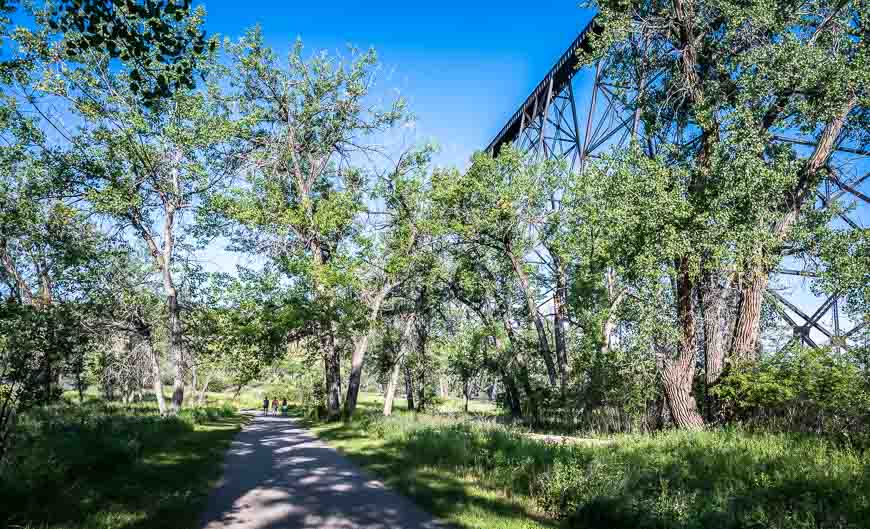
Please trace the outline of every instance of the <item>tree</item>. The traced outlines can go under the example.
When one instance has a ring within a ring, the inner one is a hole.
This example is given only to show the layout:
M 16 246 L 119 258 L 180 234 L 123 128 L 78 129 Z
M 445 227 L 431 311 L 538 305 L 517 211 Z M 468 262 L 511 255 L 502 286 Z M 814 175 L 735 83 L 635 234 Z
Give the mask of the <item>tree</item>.
M 192 17 L 189 0 L 151 0 L 118 2 L 111 0 L 61 0 L 47 11 L 38 13 L 40 22 L 52 29 L 63 33 L 66 38 L 64 44 L 69 55 L 73 57 L 95 51 L 131 66 L 130 90 L 147 106 L 169 97 L 178 90 L 195 87 L 198 60 L 216 49 L 216 41 L 206 39 L 205 32 L 196 24 L 185 23 L 203 14 L 201 9 Z M 13 13 L 15 0 L 0 0 L 0 13 Z M 9 21 L 0 21 L 5 27 Z
M 211 377 L 217 373 L 223 373 L 238 394 L 244 387 L 265 374 L 268 368 L 287 355 L 288 344 L 302 341 L 310 336 L 308 324 L 312 316 L 304 296 L 296 289 L 280 285 L 280 275 L 268 269 L 255 272 L 240 268 L 237 278 L 221 274 L 209 274 L 192 299 L 188 324 L 190 329 L 186 334 L 188 346 L 193 356 L 196 373 L 205 377 L 199 389 L 201 402 Z
M 517 150 L 505 149 L 496 160 L 485 154 L 476 155 L 469 170 L 464 173 L 452 171 L 434 175 L 433 192 L 438 210 L 443 213 L 445 226 L 461 245 L 477 245 L 490 249 L 509 263 L 524 297 L 527 316 L 534 326 L 537 337 L 538 353 L 545 363 L 550 386 L 558 387 L 558 371 L 543 318 L 538 309 L 538 299 L 525 257 L 538 245 L 532 226 L 540 222 L 545 214 L 549 197 L 547 190 L 554 188 L 547 183 L 558 174 L 559 163 L 528 164 Z
M 463 407 L 468 414 L 468 404 L 471 393 L 471 385 L 485 367 L 487 362 L 486 355 L 486 341 L 488 337 L 486 331 L 469 326 L 462 326 L 450 342 L 444 345 L 447 349 L 447 355 L 448 371 L 458 380 L 461 385 L 465 402 Z
M 122 230 L 130 230 L 147 246 L 155 268 L 161 275 L 166 303 L 168 351 L 172 359 L 175 380 L 172 402 L 172 411 L 177 411 L 183 403 L 185 369 L 182 348 L 182 322 L 174 271 L 176 258 L 183 242 L 183 219 L 200 206 L 206 195 L 214 191 L 227 175 L 222 148 L 233 135 L 231 122 L 218 101 L 215 84 L 200 89 L 180 88 L 166 98 L 143 104 L 134 86 L 137 74 L 134 65 L 122 61 L 120 69 L 112 65 L 110 54 L 83 48 L 74 54 L 75 63 L 66 55 L 48 57 L 53 61 L 63 61 L 63 68 L 47 68 L 41 91 L 68 100 L 72 110 L 86 125 L 69 138 L 71 145 L 64 158 L 70 178 L 95 212 L 112 220 Z M 202 23 L 201 14 L 182 18 L 178 25 L 197 29 Z M 191 55 L 188 59 L 197 62 L 198 73 L 215 73 L 215 66 Z M 160 50 L 156 47 L 148 51 L 151 64 L 161 63 Z M 74 41 L 78 35 L 68 33 L 65 38 Z
M 367 239 L 368 251 L 363 255 L 369 272 L 365 274 L 360 294 L 369 310 L 367 323 L 355 339 L 345 404 L 345 415 L 351 417 L 355 409 L 361 381 L 366 351 L 376 328 L 376 322 L 388 297 L 407 280 L 420 274 L 423 263 L 431 264 L 428 251 L 424 247 L 429 239 L 428 211 L 429 201 L 425 180 L 433 149 L 429 147 L 402 152 L 393 168 L 380 177 L 375 185 L 373 196 L 383 200 L 385 207 L 383 212 L 377 212 L 376 219 L 369 228 L 371 233 Z
M 233 83 L 243 122 L 248 126 L 242 160 L 246 184 L 214 204 L 215 208 L 238 225 L 234 238 L 239 249 L 266 253 L 287 276 L 309 287 L 312 304 L 318 312 L 314 319 L 325 368 L 328 413 L 334 417 L 340 413 L 341 395 L 340 359 L 342 339 L 366 324 L 355 300 L 358 264 L 355 241 L 359 228 L 357 218 L 363 207 L 364 172 L 355 165 L 361 157 L 376 154 L 379 150 L 371 141 L 372 136 L 396 124 L 405 113 L 401 99 L 385 110 L 366 106 L 377 57 L 370 51 L 346 63 L 318 53 L 309 61 L 303 60 L 301 42 L 295 45 L 286 65 L 280 63 L 273 51 L 264 46 L 260 29 L 250 31 L 242 41 L 230 49 L 234 65 Z
M 6 447 L 18 414 L 32 407 L 57 397 L 60 392 L 59 377 L 66 373 L 79 376 L 84 364 L 82 358 L 93 335 L 87 327 L 92 314 L 89 288 L 94 265 L 101 257 L 107 241 L 87 218 L 62 199 L 66 189 L 51 158 L 45 155 L 44 139 L 31 120 L 24 117 L 12 100 L 5 98 L 0 109 L 0 132 L 4 141 L 0 151 L 0 290 L 0 399 L 0 458 Z
M 674 354 L 665 358 L 662 374 L 671 414 L 678 426 L 696 428 L 703 424 L 691 393 L 698 339 L 703 335 L 707 360 L 711 363 L 711 383 L 716 381 L 727 341 L 719 336 L 729 311 L 719 308 L 727 299 L 721 293 L 733 287 L 738 291 L 729 359 L 752 359 L 757 353 L 762 300 L 770 272 L 790 245 L 795 231 L 822 178 L 831 173 L 829 162 L 837 145 L 867 143 L 868 49 L 862 36 L 868 26 L 866 2 L 814 2 L 799 9 L 782 2 L 752 5 L 681 0 L 676 2 L 593 2 L 603 32 L 593 39 L 594 56 L 612 60 L 606 80 L 621 80 L 621 98 L 639 92 L 636 106 L 649 142 L 615 157 L 615 167 L 603 167 L 596 175 L 620 174 L 608 182 L 630 187 L 625 178 L 644 178 L 651 182 L 642 194 L 615 192 L 613 205 L 639 201 L 648 222 L 630 222 L 639 235 L 630 241 L 624 255 L 639 257 L 644 251 L 634 252 L 655 228 L 667 245 L 656 259 L 674 289 L 673 305 L 682 336 Z M 814 147 L 807 150 L 777 139 L 798 132 Z M 706 333 L 699 333 L 697 314 L 702 316 Z M 665 216 L 654 220 L 650 210 L 661 210 Z

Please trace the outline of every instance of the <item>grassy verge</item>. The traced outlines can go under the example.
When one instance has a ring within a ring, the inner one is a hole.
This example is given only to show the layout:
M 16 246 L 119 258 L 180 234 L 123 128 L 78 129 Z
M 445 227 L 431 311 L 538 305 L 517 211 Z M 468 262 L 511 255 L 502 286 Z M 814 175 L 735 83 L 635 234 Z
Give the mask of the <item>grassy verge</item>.
M 426 511 L 462 527 L 486 529 L 526 529 L 556 527 L 555 523 L 539 509 L 532 496 L 519 488 L 515 489 L 492 476 L 486 479 L 472 468 L 464 466 L 456 450 L 462 447 L 453 440 L 443 439 L 425 439 L 419 435 L 425 432 L 447 432 L 455 420 L 430 418 L 422 416 L 401 415 L 392 419 L 372 421 L 364 419 L 349 423 L 324 423 L 311 425 L 313 431 L 320 437 L 384 480 L 387 485 L 411 498 Z
M 100 529 L 187 529 L 195 527 L 210 487 L 219 476 L 223 455 L 233 437 L 245 420 L 229 408 L 203 408 L 186 410 L 175 418 L 159 418 L 148 405 L 129 407 L 112 406 L 93 401 L 81 405 L 55 406 L 24 417 L 15 451 L 0 475 L 0 505 L 4 506 L 0 527 Z
M 670 432 L 652 436 L 625 436 L 610 445 L 550 445 L 528 439 L 521 432 L 494 425 L 436 417 L 401 415 L 385 420 L 368 411 L 352 423 L 312 424 L 314 432 L 432 513 L 465 528 L 522 528 L 559 526 L 590 529 L 815 528 L 838 529 L 866 527 L 870 514 L 870 455 L 835 446 L 822 440 L 782 435 L 763 435 L 734 431 L 692 433 Z

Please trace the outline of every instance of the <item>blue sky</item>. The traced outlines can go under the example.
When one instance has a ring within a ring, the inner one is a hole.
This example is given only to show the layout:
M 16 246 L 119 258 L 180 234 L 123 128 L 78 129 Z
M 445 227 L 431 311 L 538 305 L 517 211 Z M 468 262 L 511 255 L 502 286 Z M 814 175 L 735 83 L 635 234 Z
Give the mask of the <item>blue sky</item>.
M 414 142 L 434 140 L 441 146 L 438 165 L 463 165 L 475 150 L 484 148 L 590 19 L 591 13 L 580 8 L 577 0 L 541 0 L 533 2 L 479 0 L 467 1 L 414 2 L 341 0 L 280 2 L 260 0 L 208 0 L 200 3 L 207 9 L 206 30 L 236 39 L 248 28 L 260 23 L 267 42 L 278 51 L 286 51 L 298 36 L 302 39 L 308 51 L 323 50 L 345 52 L 349 43 L 362 49 L 375 47 L 383 66 L 376 89 L 383 94 L 398 92 L 408 100 L 411 110 L 417 118 Z

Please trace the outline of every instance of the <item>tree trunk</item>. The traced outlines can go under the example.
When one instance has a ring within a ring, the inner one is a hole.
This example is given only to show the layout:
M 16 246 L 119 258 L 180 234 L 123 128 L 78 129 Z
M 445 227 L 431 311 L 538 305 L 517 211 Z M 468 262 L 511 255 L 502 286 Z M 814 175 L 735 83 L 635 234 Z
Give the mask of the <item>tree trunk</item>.
M 553 299 L 554 305 L 554 336 L 556 357 L 560 379 L 560 385 L 563 395 L 568 385 L 568 362 L 566 344 L 566 331 L 565 327 L 568 321 L 567 306 L 567 282 L 564 267 L 559 256 L 556 252 L 551 251 L 554 266 L 556 286 Z
M 7 248 L 7 239 L 0 237 L 0 264 L 2 264 L 11 283 L 14 283 L 16 297 L 22 303 L 28 305 L 35 305 L 32 293 L 28 285 L 18 272 L 16 265 L 9 254 Z
M 538 350 L 545 363 L 548 375 L 549 382 L 551 387 L 558 387 L 556 366 L 552 357 L 549 345 L 549 340 L 541 317 L 537 309 L 537 304 L 532 293 L 528 276 L 523 268 L 522 264 L 508 246 L 508 253 L 524 294 L 530 319 L 534 322 L 538 340 Z
M 703 278 L 701 294 L 702 311 L 704 322 L 705 379 L 706 385 L 709 388 L 717 383 L 724 367 L 725 348 L 724 343 L 724 333 L 725 327 L 724 320 L 725 299 L 728 289 L 728 285 L 721 285 L 717 274 L 707 272 Z
M 857 98 L 854 92 L 838 114 L 827 124 L 819 136 L 812 154 L 807 160 L 799 176 L 796 186 L 787 192 L 784 198 L 784 213 L 773 227 L 773 233 L 778 241 L 784 241 L 788 236 L 808 198 L 814 197 L 824 171 L 844 127 L 848 116 L 857 103 Z M 741 287 L 739 310 L 732 341 L 732 356 L 738 359 L 749 360 L 754 359 L 758 348 L 760 329 L 760 315 L 764 292 L 767 288 L 770 265 L 761 260 L 752 264 Z
M 676 426 L 685 429 L 699 429 L 703 427 L 704 421 L 698 410 L 696 400 L 692 394 L 693 372 L 693 358 L 687 358 L 681 354 L 677 359 L 665 359 L 662 376 L 668 408 Z
M 402 336 L 399 353 L 393 365 L 385 394 L 385 398 L 383 414 L 387 416 L 391 415 L 400 372 L 403 358 L 406 350 L 410 344 L 412 335 L 411 334 L 416 317 L 417 316 L 413 313 L 408 316 L 403 325 Z
M 468 413 L 469 409 L 469 385 L 468 381 L 465 381 L 463 386 L 464 404 L 464 410 L 466 414 Z
M 327 321 L 322 323 L 320 330 L 320 340 L 324 363 L 327 414 L 329 419 L 334 419 L 341 414 L 341 388 L 340 353 L 335 343 L 333 321 Z M 328 255 L 318 238 L 311 240 L 312 260 L 315 269 L 319 269 L 327 263 Z M 326 303 L 329 298 L 324 286 L 317 280 L 314 286 L 316 297 Z M 311 211 L 306 212 L 311 216 Z M 306 195 L 308 190 L 304 189 Z
M 414 387 L 410 367 L 406 364 L 404 367 L 405 387 L 407 407 L 408 411 L 415 411 L 414 391 Z
M 515 346 L 515 340 L 513 330 L 508 319 L 508 314 L 503 314 L 502 322 L 512 351 L 514 352 L 514 359 L 518 368 L 520 382 L 526 395 L 526 405 L 525 410 L 527 415 L 531 414 L 534 423 L 538 425 L 540 416 L 539 401 L 537 397 L 537 393 L 532 386 L 530 381 L 528 368 L 521 354 Z M 496 338 L 496 345 L 501 351 L 503 346 L 498 338 Z M 513 389 L 517 389 L 510 377 L 506 377 L 506 381 L 510 380 Z M 519 400 L 519 393 L 517 390 L 516 394 Z
M 401 363 L 400 359 L 397 359 L 392 369 L 385 394 L 383 413 L 384 416 L 390 416 L 392 413 L 393 404 L 395 396 L 396 388 L 398 384 L 399 373 L 401 368 Z
M 720 274 L 707 272 L 703 277 L 701 287 L 701 300 L 704 329 L 705 403 L 704 407 L 706 416 L 709 421 L 715 420 L 717 406 L 710 390 L 718 383 L 723 371 L 725 362 L 726 298 L 730 285 L 730 281 L 726 281 L 724 285 L 720 283 Z
M 346 417 L 351 417 L 356 409 L 360 387 L 365 354 L 370 339 L 371 331 L 358 339 L 355 343 L 351 361 L 351 371 L 349 376 L 348 385 L 344 406 L 344 412 Z
M 505 390 L 505 396 L 510 413 L 512 417 L 519 417 L 522 413 L 522 407 L 519 395 L 519 391 L 513 378 L 506 372 L 502 370 L 501 374 L 502 380 Z
M 202 406 L 206 401 L 206 396 L 209 384 L 213 376 L 213 372 L 209 372 L 207 375 L 202 387 L 197 398 L 197 405 Z
M 625 288 L 619 289 L 617 286 L 616 272 L 610 269 L 605 273 L 605 280 L 608 297 L 608 304 L 607 315 L 601 327 L 602 343 L 600 349 L 602 358 L 608 354 L 610 350 L 610 339 L 617 326 L 617 321 L 616 317 L 618 309 L 627 294 Z
M 356 341 L 351 361 L 351 369 L 345 402 L 345 415 L 349 418 L 354 412 L 357 404 L 359 391 L 360 389 L 365 356 L 373 331 L 374 324 L 380 314 L 380 310 L 383 302 L 386 297 L 393 288 L 394 284 L 388 282 L 382 287 L 373 300 L 368 321 L 368 327 L 364 335 Z
M 341 412 L 341 386 L 340 359 L 339 352 L 335 345 L 334 337 L 331 323 L 327 323 L 328 329 L 322 339 L 322 345 L 324 353 L 324 358 L 327 394 L 327 413 L 329 418 L 333 419 L 339 416 Z
M 162 378 L 158 355 L 156 351 L 148 344 L 149 354 L 148 352 L 151 361 L 152 375 L 152 387 L 157 401 L 159 413 L 164 416 L 167 412 L 166 404 L 164 400 Z
M 757 350 L 760 331 L 760 318 L 764 292 L 767 286 L 768 280 L 767 274 L 761 270 L 750 271 L 751 275 L 740 288 L 740 303 L 734 331 L 732 350 L 732 357 L 737 360 L 751 360 L 755 358 Z
M 678 262 L 677 295 L 677 306 L 679 319 L 682 329 L 682 335 L 676 358 L 664 358 L 662 373 L 662 379 L 668 406 L 673 420 L 680 429 L 701 429 L 704 424 L 703 419 L 698 410 L 696 401 L 692 393 L 693 387 L 696 339 L 695 305 L 694 301 L 695 289 L 691 278 L 687 259 L 683 258 Z
M 184 363 L 182 347 L 182 334 L 180 318 L 180 310 L 176 291 L 174 286 L 166 290 L 168 291 L 167 299 L 169 323 L 169 343 L 168 352 L 173 363 L 174 387 L 172 398 L 172 409 L 173 413 L 177 413 L 183 405 L 184 393 Z

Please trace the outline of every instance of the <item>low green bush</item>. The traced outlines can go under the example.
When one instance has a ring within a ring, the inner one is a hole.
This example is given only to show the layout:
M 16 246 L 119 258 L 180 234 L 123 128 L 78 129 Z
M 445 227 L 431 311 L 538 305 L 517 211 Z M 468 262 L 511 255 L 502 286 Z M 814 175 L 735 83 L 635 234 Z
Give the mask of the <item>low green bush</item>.
M 862 364 L 852 359 L 825 349 L 795 348 L 785 350 L 750 364 L 733 366 L 718 384 L 711 389 L 711 394 L 718 400 L 720 417 L 725 422 L 739 422 L 750 427 L 767 431 L 786 431 L 810 433 L 820 435 L 856 446 L 870 446 L 870 379 L 857 366 Z
M 202 424 L 215 421 L 221 418 L 233 417 L 236 413 L 235 407 L 228 403 L 224 403 L 221 407 L 205 407 L 201 406 L 197 407 L 184 409 L 179 412 L 178 417 L 193 424 Z

